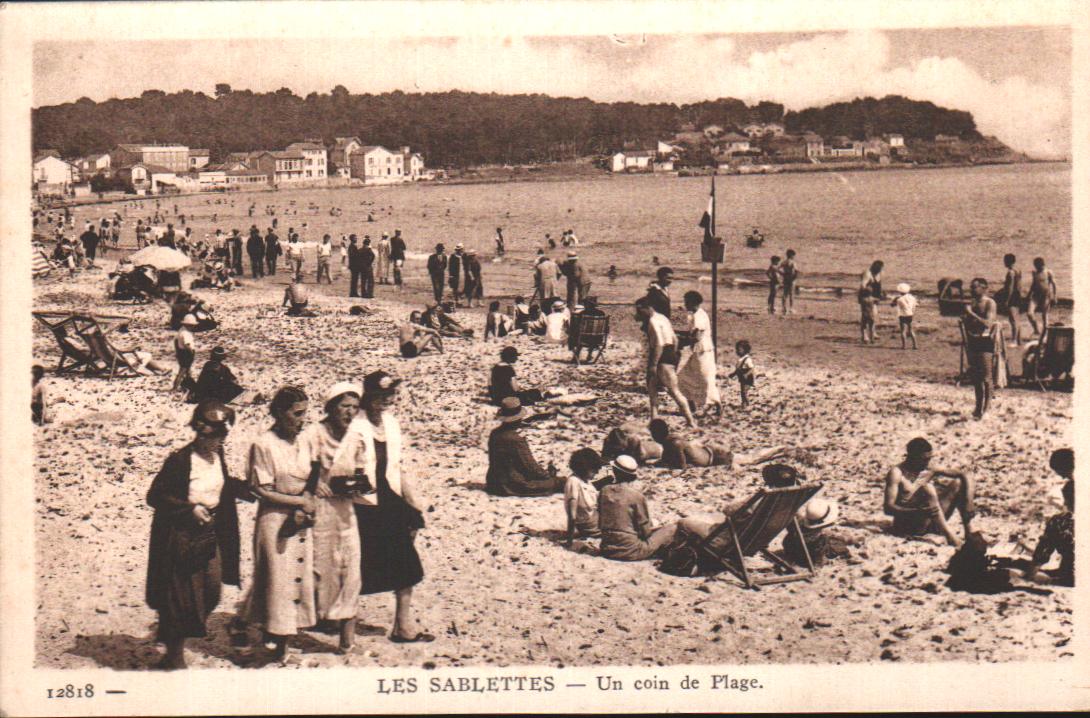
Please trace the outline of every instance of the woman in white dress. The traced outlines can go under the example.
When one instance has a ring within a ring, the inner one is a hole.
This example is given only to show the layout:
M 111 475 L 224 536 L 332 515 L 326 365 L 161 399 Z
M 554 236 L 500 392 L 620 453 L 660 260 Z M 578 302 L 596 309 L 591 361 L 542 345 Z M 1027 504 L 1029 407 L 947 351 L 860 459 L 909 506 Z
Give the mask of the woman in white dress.
M 716 378 L 717 369 L 715 351 L 712 341 L 710 319 L 702 307 L 703 297 L 698 291 L 689 291 L 684 296 L 684 303 L 690 317 L 690 334 L 692 342 L 682 350 L 679 364 L 678 377 L 679 386 L 685 397 L 689 400 L 694 411 L 702 409 L 713 410 L 718 416 L 722 409 L 722 401 Z
M 314 540 L 314 566 L 316 589 L 316 610 L 318 620 L 336 622 L 340 633 L 339 649 L 343 653 L 349 652 L 354 644 L 357 606 L 361 587 L 360 560 L 360 539 L 353 502 L 352 481 L 357 471 L 365 466 L 363 446 L 357 442 L 343 442 L 347 428 L 358 413 L 361 390 L 358 384 L 339 382 L 326 392 L 325 419 L 304 429 L 300 440 L 309 457 L 311 469 L 319 471 L 315 494 L 317 501 L 314 525 L 311 530 Z
M 288 640 L 302 628 L 312 627 L 316 622 L 314 554 L 312 532 L 304 515 L 314 516 L 317 502 L 306 489 L 311 469 L 308 455 L 299 439 L 305 421 L 308 399 L 303 389 L 289 386 L 280 388 L 269 405 L 275 424 L 257 437 L 250 449 L 247 470 L 252 489 L 260 500 L 254 539 L 254 573 L 245 611 L 245 622 L 264 625 L 267 647 L 275 651 L 275 658 L 281 660 L 285 657 Z

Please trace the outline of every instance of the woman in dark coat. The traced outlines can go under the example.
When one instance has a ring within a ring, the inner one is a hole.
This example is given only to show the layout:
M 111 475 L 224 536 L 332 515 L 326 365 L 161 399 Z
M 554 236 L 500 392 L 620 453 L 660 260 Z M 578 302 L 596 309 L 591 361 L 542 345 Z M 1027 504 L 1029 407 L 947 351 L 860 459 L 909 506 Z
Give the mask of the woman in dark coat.
M 233 410 L 214 400 L 205 400 L 196 407 L 190 424 L 197 434 L 193 442 L 171 454 L 154 480 L 147 496 L 147 502 L 155 511 L 151 528 L 146 593 L 147 604 L 159 613 L 158 640 L 166 645 L 166 654 L 159 667 L 169 669 L 185 668 L 184 645 L 186 637 L 205 637 L 207 618 L 219 603 L 222 583 L 239 586 L 239 528 L 235 499 L 247 497 L 246 484 L 228 476 L 222 444 L 235 418 Z

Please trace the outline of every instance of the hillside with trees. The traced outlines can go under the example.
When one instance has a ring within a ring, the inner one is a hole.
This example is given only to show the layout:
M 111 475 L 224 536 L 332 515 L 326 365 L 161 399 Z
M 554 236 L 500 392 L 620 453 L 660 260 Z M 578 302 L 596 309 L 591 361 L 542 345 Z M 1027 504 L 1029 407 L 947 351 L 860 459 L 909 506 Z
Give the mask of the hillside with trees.
M 261 94 L 218 84 L 214 96 L 188 90 L 170 94 L 150 89 L 139 97 L 95 102 L 84 97 L 73 103 L 35 108 L 32 113 L 34 151 L 52 147 L 68 158 L 108 151 L 123 142 L 179 143 L 210 150 L 213 162 L 223 160 L 229 152 L 279 148 L 306 138 L 319 138 L 330 144 L 335 136 L 358 136 L 364 143 L 395 147 L 407 145 L 424 154 L 430 167 L 456 167 L 557 161 L 607 153 L 623 146 L 647 146 L 684 128 L 716 124 L 728 129 L 754 122 L 783 122 L 789 131 L 812 130 L 825 136 L 842 135 L 857 139 L 886 132 L 900 133 L 908 140 L 932 140 L 936 134 L 953 135 L 968 140 L 981 139 L 971 114 L 897 96 L 866 98 L 785 114 L 783 105 L 764 101 L 750 107 L 741 100 L 726 98 L 683 105 L 596 102 L 585 98 L 555 98 L 540 94 L 510 95 L 471 92 L 354 94 L 339 85 L 327 94 L 312 93 L 301 98 L 287 88 Z

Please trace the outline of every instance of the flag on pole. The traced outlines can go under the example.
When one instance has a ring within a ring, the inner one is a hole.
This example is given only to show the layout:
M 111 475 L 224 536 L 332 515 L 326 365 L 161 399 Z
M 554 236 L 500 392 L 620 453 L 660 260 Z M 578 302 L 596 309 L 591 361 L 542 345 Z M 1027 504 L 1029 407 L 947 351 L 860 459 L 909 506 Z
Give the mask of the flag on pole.
M 709 245 L 714 243 L 714 223 L 715 201 L 715 193 L 714 176 L 712 180 L 711 192 L 708 201 L 707 207 L 698 225 L 700 227 L 704 229 L 704 243 Z

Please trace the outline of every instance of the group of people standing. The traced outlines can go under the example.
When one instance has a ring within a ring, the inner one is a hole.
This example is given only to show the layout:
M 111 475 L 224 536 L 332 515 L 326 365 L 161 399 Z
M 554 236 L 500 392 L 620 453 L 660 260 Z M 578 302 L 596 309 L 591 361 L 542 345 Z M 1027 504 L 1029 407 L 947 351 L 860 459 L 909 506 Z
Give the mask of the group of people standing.
M 195 407 L 190 425 L 196 438 L 168 457 L 148 492 L 148 504 L 155 510 L 150 539 L 146 602 L 159 613 L 158 639 L 167 646 L 162 668 L 185 668 L 184 640 L 206 635 L 208 617 L 220 602 L 222 584 L 240 585 L 240 532 L 236 500 L 257 500 L 258 510 L 254 534 L 254 570 L 230 630 L 235 646 L 246 646 L 248 626 L 262 627 L 265 647 L 273 659 L 284 660 L 290 638 L 307 627 L 338 633 L 341 653 L 353 650 L 359 594 L 395 593 L 395 616 L 389 640 L 400 643 L 435 640 L 418 626 L 411 611 L 412 589 L 424 575 L 414 544 L 415 533 L 425 525 L 412 478 L 401 473 L 403 443 L 400 425 L 391 408 L 399 380 L 380 370 L 366 375 L 362 383 L 336 382 L 324 395 L 324 419 L 307 427 L 308 397 L 303 389 L 289 385 L 278 390 L 269 405 L 273 423 L 250 444 L 244 479 L 231 477 L 223 445 L 235 419 L 234 411 L 217 399 L 205 399 Z
M 435 251 L 427 259 L 427 269 L 432 286 L 434 300 L 437 304 L 442 303 L 446 286 L 451 289 L 451 300 L 454 306 L 460 306 L 464 298 L 466 307 L 483 306 L 483 289 L 482 266 L 475 249 L 471 248 L 467 250 L 462 243 L 457 243 L 454 248 L 454 253 L 448 256 L 444 244 L 440 243 L 435 246 Z

